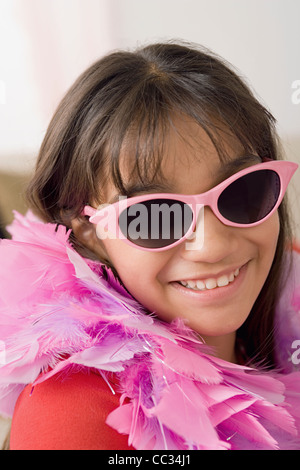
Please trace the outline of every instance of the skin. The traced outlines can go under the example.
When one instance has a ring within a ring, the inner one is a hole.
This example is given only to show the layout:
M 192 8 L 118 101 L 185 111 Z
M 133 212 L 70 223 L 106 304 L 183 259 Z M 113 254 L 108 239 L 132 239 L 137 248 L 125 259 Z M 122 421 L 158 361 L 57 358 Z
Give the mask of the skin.
M 116 269 L 122 281 L 131 294 L 144 306 L 163 320 L 169 322 L 177 318 L 181 318 L 204 339 L 207 344 L 215 347 L 217 356 L 227 361 L 236 362 L 235 349 L 236 331 L 245 321 L 268 275 L 275 253 L 279 231 L 279 220 L 277 212 L 260 225 L 248 228 L 239 228 L 226 226 L 218 220 L 209 207 L 204 208 L 204 242 L 194 246 L 192 250 L 188 250 L 185 241 L 175 247 L 162 252 L 147 252 L 128 245 L 121 240 L 115 239 L 99 240 L 96 234 L 96 226 L 78 219 L 72 220 L 72 227 L 77 237 L 101 259 L 108 259 Z M 177 131 L 171 130 L 164 149 L 164 157 L 162 165 L 163 184 L 167 184 L 166 191 L 183 194 L 200 194 L 210 189 L 220 182 L 218 174 L 223 165 L 214 146 L 204 131 L 196 124 L 188 120 L 181 120 L 176 123 Z M 176 281 L 214 277 L 221 272 L 230 272 L 233 268 L 245 266 L 245 271 L 237 288 L 233 289 L 232 294 L 223 296 L 202 294 L 191 295 L 186 289 L 179 288 Z M 223 138 L 229 160 L 233 160 L 240 156 L 243 152 L 238 141 L 227 133 Z M 130 153 L 126 148 L 123 152 L 123 173 L 130 181 Z M 105 201 L 110 202 L 118 193 L 113 184 L 107 184 L 105 191 Z M 250 160 L 247 166 L 259 162 Z M 245 164 L 236 170 L 244 168 Z

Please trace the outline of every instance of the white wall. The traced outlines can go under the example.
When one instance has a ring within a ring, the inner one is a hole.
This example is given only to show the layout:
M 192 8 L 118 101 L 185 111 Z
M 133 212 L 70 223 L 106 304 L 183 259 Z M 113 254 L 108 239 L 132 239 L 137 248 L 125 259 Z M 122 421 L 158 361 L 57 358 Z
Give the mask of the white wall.
M 160 39 L 179 38 L 200 43 L 212 49 L 235 65 L 248 80 L 264 102 L 278 119 L 279 131 L 286 141 L 290 142 L 299 137 L 300 105 L 292 102 L 292 94 L 297 92 L 291 85 L 300 79 L 300 1 L 295 0 L 105 0 L 0 0 L 0 168 L 12 167 L 22 170 L 23 155 L 32 156 L 37 150 L 48 122 L 59 99 L 78 74 L 94 60 L 108 51 L 117 47 L 130 47 Z
M 285 133 L 299 133 L 300 117 L 300 106 L 293 105 L 291 98 L 293 81 L 300 78 L 300 2 L 296 0 L 155 0 L 148 1 L 131 0 L 112 0 L 117 26 L 115 33 L 118 44 L 134 46 L 137 42 L 150 41 L 157 38 L 178 37 L 200 43 L 214 50 L 231 62 L 247 77 L 264 101 L 270 107 L 279 120 L 281 131 Z
M 112 27 L 110 15 L 111 8 L 109 0 L 0 0 L 0 170 L 9 170 L 22 171 L 30 169 L 34 165 L 35 156 L 47 126 L 55 108 L 65 91 L 81 72 L 93 61 L 114 47 L 114 28 Z

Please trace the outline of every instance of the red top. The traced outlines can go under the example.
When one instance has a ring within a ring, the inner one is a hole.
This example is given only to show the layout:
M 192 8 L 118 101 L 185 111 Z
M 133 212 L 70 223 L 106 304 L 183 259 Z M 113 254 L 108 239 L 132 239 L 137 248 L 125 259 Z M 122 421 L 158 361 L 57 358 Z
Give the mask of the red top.
M 28 385 L 21 394 L 16 404 L 12 423 L 10 445 L 10 450 L 129 450 L 134 448 L 128 446 L 128 436 L 120 434 L 105 423 L 108 414 L 119 405 L 119 395 L 113 395 L 107 384 L 98 374 L 79 372 L 64 377 L 55 376 L 34 387 L 32 394 L 32 385 Z

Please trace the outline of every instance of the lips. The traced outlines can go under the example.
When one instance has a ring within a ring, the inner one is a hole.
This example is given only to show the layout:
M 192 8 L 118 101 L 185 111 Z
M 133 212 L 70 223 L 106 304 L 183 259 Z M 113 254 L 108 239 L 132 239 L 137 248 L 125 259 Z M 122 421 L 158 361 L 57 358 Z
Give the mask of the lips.
M 180 280 L 170 282 L 170 286 L 178 293 L 191 301 L 202 302 L 203 304 L 210 304 L 217 301 L 222 301 L 226 302 L 238 293 L 242 285 L 244 285 L 244 281 L 248 271 L 249 262 L 247 262 L 238 268 L 236 267 L 221 271 L 214 276 L 203 277 L 200 275 L 198 280 L 195 275 L 191 278 L 187 278 Z

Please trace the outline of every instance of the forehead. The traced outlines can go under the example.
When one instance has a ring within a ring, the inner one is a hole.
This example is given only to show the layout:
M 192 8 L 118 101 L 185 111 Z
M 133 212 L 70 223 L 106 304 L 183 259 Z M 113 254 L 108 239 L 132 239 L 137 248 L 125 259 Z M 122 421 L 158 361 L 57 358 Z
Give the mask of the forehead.
M 138 146 L 134 133 L 129 133 L 124 141 L 120 155 L 120 168 L 125 188 L 139 184 L 140 186 L 159 185 L 167 192 L 178 192 L 187 193 L 197 184 L 205 188 L 205 181 L 209 185 L 211 180 L 218 177 L 227 168 L 228 163 L 245 154 L 245 150 L 235 136 L 224 127 L 218 126 L 218 131 L 214 130 L 213 138 L 197 123 L 189 117 L 176 115 L 166 132 L 158 131 L 151 141 L 141 139 Z

